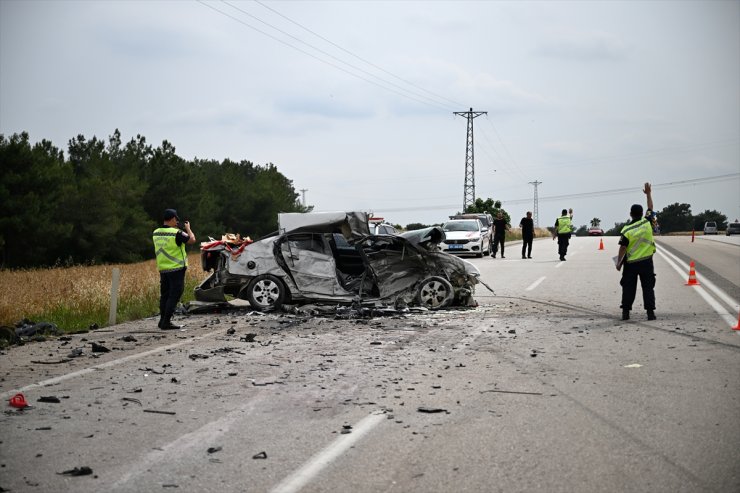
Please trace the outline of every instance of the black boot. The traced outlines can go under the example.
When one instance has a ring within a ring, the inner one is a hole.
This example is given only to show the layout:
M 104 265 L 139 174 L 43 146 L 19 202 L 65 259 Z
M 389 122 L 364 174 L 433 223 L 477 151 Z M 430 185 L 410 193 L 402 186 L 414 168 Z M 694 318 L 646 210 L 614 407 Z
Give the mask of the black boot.
M 647 319 L 650 320 L 656 320 L 656 316 L 655 315 L 654 310 L 647 310 Z
M 622 320 L 629 320 L 630 318 L 630 311 L 628 310 L 623 310 L 622 313 Z

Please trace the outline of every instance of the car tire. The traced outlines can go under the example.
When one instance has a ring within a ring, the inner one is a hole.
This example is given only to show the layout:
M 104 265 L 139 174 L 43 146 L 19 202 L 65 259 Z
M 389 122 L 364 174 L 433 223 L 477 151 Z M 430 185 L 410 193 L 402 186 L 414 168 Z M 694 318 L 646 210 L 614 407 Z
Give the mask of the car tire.
M 493 256 L 494 251 L 493 250 L 493 244 L 489 237 L 488 251 L 487 254 L 489 256 Z
M 416 298 L 419 305 L 433 310 L 443 308 L 449 305 L 452 301 L 454 297 L 454 292 L 451 284 L 444 278 L 436 276 L 432 276 L 423 280 L 418 286 Z
M 239 297 L 247 300 L 254 309 L 260 311 L 266 311 L 280 309 L 285 298 L 286 288 L 282 281 L 275 276 L 267 274 L 253 278 L 241 292 Z

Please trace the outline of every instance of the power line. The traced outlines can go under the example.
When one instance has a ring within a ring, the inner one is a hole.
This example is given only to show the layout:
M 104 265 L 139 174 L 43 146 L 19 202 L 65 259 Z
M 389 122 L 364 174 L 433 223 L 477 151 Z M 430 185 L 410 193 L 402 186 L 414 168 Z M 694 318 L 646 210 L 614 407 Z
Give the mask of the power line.
M 380 71 L 389 75 L 396 79 L 436 97 L 447 101 L 457 106 L 462 106 L 462 104 L 424 88 L 410 81 L 398 76 L 367 60 L 324 37 L 272 8 L 259 0 L 253 0 L 257 3 L 267 9 L 313 35 L 348 54 Z
M 740 178 L 740 173 L 732 173 L 722 175 L 655 184 L 652 185 L 653 190 L 681 187 L 736 179 Z M 626 193 L 632 193 L 641 189 L 633 187 L 624 188 L 601 191 L 587 192 L 545 197 L 539 197 L 539 201 L 547 201 L 582 198 L 597 196 L 616 195 Z M 379 207 L 375 209 L 384 212 L 406 212 L 430 210 L 450 209 L 454 210 L 457 206 L 453 204 L 446 204 L 444 205 L 432 205 L 401 208 L 383 208 Z M 501 200 L 502 204 L 516 204 L 529 202 L 532 198 L 521 198 L 523 199 Z
M 200 4 L 208 8 L 268 37 L 315 59 L 347 74 L 408 99 L 430 106 L 447 111 L 452 107 L 442 105 L 426 96 L 421 95 L 392 83 L 351 64 L 336 57 L 278 28 L 273 26 L 251 14 L 222 0 L 225 4 L 238 11 L 253 18 L 258 21 L 283 34 L 355 70 L 375 78 L 387 84 L 397 87 L 409 95 L 382 84 L 362 76 L 347 69 L 320 57 L 258 28 L 207 3 L 202 0 L 197 0 Z M 429 101 L 426 101 L 417 98 L 424 98 Z

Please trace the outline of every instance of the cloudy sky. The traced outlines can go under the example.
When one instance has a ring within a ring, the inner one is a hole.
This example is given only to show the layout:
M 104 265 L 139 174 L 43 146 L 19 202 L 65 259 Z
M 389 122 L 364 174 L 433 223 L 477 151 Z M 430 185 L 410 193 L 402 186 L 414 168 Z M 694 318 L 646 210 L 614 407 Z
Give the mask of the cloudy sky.
M 258 164 L 274 163 L 317 210 L 368 210 L 403 225 L 413 222 L 436 223 L 463 208 L 467 119 L 454 112 L 487 112 L 474 119 L 475 196 L 502 200 L 516 223 L 526 210 L 533 210 L 534 181 L 539 181 L 539 225 L 552 224 L 562 208 L 573 207 L 578 226 L 598 217 L 606 228 L 627 218 L 630 203 L 643 202 L 642 183 L 653 182 L 656 210 L 675 202 L 691 204 L 693 213 L 716 209 L 733 219 L 740 216 L 740 2 L 734 1 L 387 1 L 35 1 L 0 0 L 0 134 L 28 131 L 34 141 L 49 139 L 64 150 L 69 139 L 79 134 L 106 139 L 117 127 L 126 141 L 140 133 L 154 146 L 168 139 L 183 158 L 248 160 Z

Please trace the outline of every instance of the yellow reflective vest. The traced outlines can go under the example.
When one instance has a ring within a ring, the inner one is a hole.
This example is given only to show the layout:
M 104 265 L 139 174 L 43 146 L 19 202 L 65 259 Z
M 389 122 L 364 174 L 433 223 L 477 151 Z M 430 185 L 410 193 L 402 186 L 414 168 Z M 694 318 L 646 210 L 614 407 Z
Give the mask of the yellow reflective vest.
M 654 255 L 656 248 L 654 241 L 652 226 L 651 222 L 645 218 L 643 218 L 635 222 L 626 225 L 622 228 L 621 233 L 628 240 L 628 244 L 625 258 L 627 263 L 635 262 L 646 259 Z
M 571 220 L 569 216 L 563 216 L 558 218 L 558 234 L 567 234 L 572 232 Z
M 153 233 L 153 240 L 156 258 L 157 267 L 160 272 L 168 272 L 186 268 L 188 264 L 187 257 L 185 250 L 185 243 L 178 246 L 176 242 L 176 237 L 179 232 L 178 228 L 164 227 L 156 229 Z

